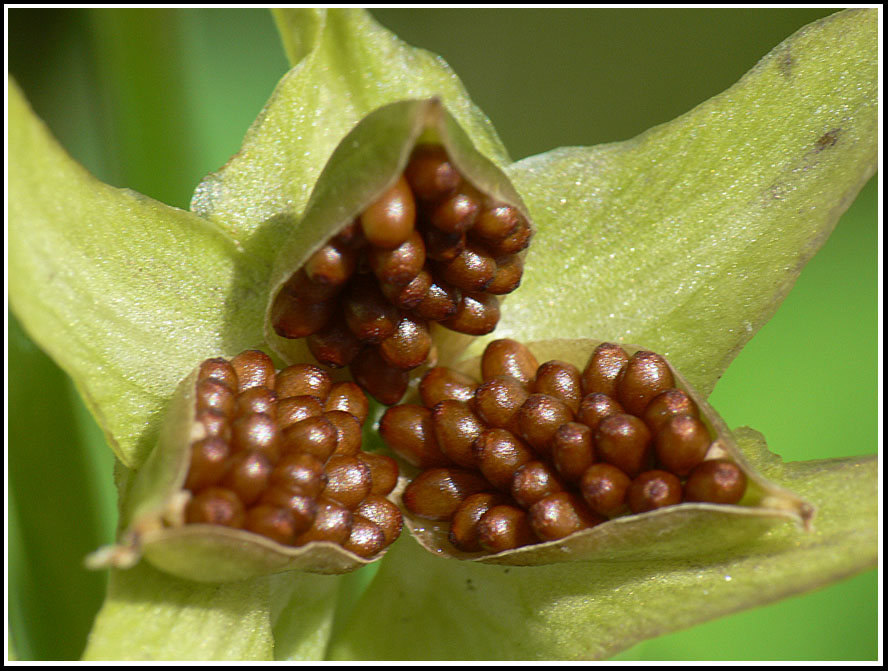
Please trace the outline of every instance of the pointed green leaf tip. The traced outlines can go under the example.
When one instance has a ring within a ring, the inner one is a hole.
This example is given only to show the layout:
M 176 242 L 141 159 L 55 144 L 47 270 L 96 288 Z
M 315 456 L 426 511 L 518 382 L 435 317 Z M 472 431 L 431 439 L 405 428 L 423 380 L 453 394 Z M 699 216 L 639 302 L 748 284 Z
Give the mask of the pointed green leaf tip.
M 516 163 L 506 169 L 528 206 L 539 231 L 527 259 L 525 280 L 504 313 L 495 336 L 534 340 L 550 337 L 587 337 L 640 344 L 669 357 L 695 387 L 707 394 L 731 360 L 776 310 L 805 264 L 827 238 L 842 213 L 875 169 L 877 152 L 877 9 L 840 12 L 805 28 L 782 43 L 730 89 L 671 122 L 655 128 L 630 141 L 590 148 L 563 148 Z

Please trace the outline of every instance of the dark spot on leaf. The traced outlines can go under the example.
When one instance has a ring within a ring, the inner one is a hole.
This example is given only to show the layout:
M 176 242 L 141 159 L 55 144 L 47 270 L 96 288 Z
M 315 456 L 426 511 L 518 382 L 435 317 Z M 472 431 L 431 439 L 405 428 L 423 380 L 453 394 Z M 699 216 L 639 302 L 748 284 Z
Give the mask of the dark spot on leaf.
M 787 46 L 779 55 L 777 58 L 777 65 L 778 69 L 783 76 L 787 78 L 791 77 L 791 72 L 793 64 L 793 61 L 790 48 Z
M 475 591 L 476 588 L 473 584 L 471 579 L 467 577 L 466 582 L 466 586 L 467 590 L 471 591 Z
M 842 129 L 834 129 L 822 135 L 816 142 L 816 149 L 818 152 L 831 147 L 837 143 L 839 134 Z

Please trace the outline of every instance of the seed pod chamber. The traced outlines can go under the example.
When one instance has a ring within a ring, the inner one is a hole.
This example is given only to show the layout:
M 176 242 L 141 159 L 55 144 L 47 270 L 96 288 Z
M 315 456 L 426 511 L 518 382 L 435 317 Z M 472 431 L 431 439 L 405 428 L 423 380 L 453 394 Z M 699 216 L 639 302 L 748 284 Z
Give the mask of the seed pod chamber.
M 413 515 L 400 498 L 405 525 L 424 548 L 435 555 L 493 564 L 527 566 L 542 565 L 567 561 L 639 561 L 661 559 L 684 559 L 715 554 L 754 540 L 776 525 L 789 521 L 810 532 L 815 511 L 812 505 L 793 493 L 765 479 L 749 463 L 720 416 L 670 363 L 669 367 L 675 379 L 675 386 L 685 392 L 697 403 L 701 419 L 714 437 L 704 460 L 726 459 L 738 465 L 746 477 L 747 487 L 742 499 L 736 505 L 685 502 L 639 514 L 623 514 L 591 528 L 579 531 L 559 540 L 540 542 L 497 553 L 463 552 L 448 540 L 449 523 L 430 520 Z M 554 339 L 526 344 L 540 363 L 556 359 L 572 364 L 582 371 L 591 353 L 603 341 Z M 481 382 L 480 357 L 466 358 L 453 368 L 459 372 Z M 401 496 L 405 488 L 420 470 L 406 464 L 402 469 L 405 475 L 393 495 Z M 646 348 L 621 344 L 628 356 Z M 415 396 L 406 401 L 419 404 Z

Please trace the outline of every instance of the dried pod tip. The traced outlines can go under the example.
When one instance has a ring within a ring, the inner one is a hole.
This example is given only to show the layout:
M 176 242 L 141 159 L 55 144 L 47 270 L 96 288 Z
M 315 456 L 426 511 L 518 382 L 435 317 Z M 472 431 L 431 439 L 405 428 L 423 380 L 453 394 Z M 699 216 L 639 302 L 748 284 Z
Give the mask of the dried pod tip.
M 320 364 L 337 368 L 348 366 L 353 377 L 370 395 L 388 406 L 400 401 L 406 389 L 409 371 L 427 363 L 432 347 L 429 324 L 435 322 L 460 333 L 480 335 L 492 332 L 500 317 L 498 297 L 519 287 L 523 270 L 522 252 L 529 244 L 533 229 L 516 207 L 489 199 L 461 175 L 441 144 L 421 144 L 415 148 L 404 171 L 395 183 L 315 253 L 284 284 L 272 304 L 271 322 L 277 335 L 290 339 L 306 338 L 309 350 Z

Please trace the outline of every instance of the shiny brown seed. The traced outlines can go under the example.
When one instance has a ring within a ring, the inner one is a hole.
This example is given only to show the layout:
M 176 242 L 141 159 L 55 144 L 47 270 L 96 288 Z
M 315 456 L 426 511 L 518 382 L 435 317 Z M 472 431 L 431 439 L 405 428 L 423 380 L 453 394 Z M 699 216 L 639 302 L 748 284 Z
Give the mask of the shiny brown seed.
M 739 502 L 745 493 L 747 480 L 745 475 L 738 465 L 727 459 L 714 459 L 702 462 L 693 470 L 684 486 L 684 500 L 689 501 L 705 502 L 723 504 L 734 504 Z
M 186 522 L 190 524 L 212 524 L 238 528 L 243 526 L 245 519 L 245 512 L 243 504 L 236 494 L 232 490 L 216 487 L 211 487 L 203 490 L 186 504 L 185 515 Z
M 595 460 L 593 433 L 589 427 L 584 424 L 576 422 L 568 422 L 558 427 L 553 439 L 551 455 L 553 463 L 560 474 L 568 480 L 574 482 L 579 481 L 585 471 Z
M 500 317 L 499 301 L 495 295 L 483 293 L 464 293 L 454 315 L 447 319 L 440 322 L 442 326 L 455 331 L 471 335 L 483 335 L 491 332 L 495 329 Z
M 272 487 L 293 495 L 305 496 L 314 499 L 321 493 L 326 485 L 327 477 L 324 470 L 324 462 L 313 455 L 306 453 L 292 453 L 284 456 L 272 471 L 269 482 Z
M 452 461 L 442 452 L 437 442 L 431 410 L 418 405 L 404 404 L 388 408 L 380 420 L 379 432 L 388 447 L 397 455 L 412 465 L 422 469 L 451 465 Z
M 252 450 L 237 453 L 230 457 L 226 473 L 220 483 L 222 487 L 232 490 L 245 506 L 249 506 L 259 498 L 268 485 L 273 468 L 272 464 L 264 452 Z
M 360 221 L 365 236 L 372 245 L 388 249 L 396 247 L 405 241 L 414 230 L 416 214 L 415 202 L 408 183 L 402 176 L 384 193 L 360 215 Z
M 284 508 L 261 503 L 247 510 L 244 528 L 249 531 L 266 537 L 281 544 L 292 545 L 298 533 L 296 522 L 288 510 Z
M 578 412 L 583 394 L 580 371 L 576 367 L 569 363 L 557 360 L 552 360 L 539 365 L 535 378 L 531 384 L 531 392 L 536 393 L 544 393 L 559 399 L 569 406 L 574 413 Z
M 496 271 L 493 279 L 490 284 L 486 287 L 485 291 L 492 294 L 498 295 L 502 295 L 510 293 L 516 289 L 520 285 L 523 274 L 524 264 L 523 257 L 516 255 L 500 257 L 495 260 L 496 264 Z
M 516 379 L 506 376 L 498 376 L 490 379 L 479 385 L 475 391 L 472 407 L 480 418 L 490 427 L 504 428 L 514 431 L 518 431 L 517 414 L 529 395 L 527 390 Z
M 632 355 L 618 378 L 616 385 L 617 398 L 626 410 L 634 415 L 641 416 L 650 400 L 662 392 L 675 386 L 674 378 L 666 361 L 659 355 L 649 351 L 641 350 Z
M 539 500 L 528 509 L 528 519 L 535 534 L 542 541 L 552 541 L 561 539 L 579 531 L 593 527 L 607 520 L 590 510 L 581 498 L 572 493 L 566 492 L 556 492 Z
M 382 496 L 386 496 L 396 487 L 399 474 L 399 470 L 397 462 L 392 458 L 384 454 L 360 451 L 356 456 L 367 465 L 370 470 L 371 476 L 371 486 L 370 493 Z
M 483 549 L 493 553 L 502 552 L 538 542 L 538 540 L 533 532 L 525 511 L 512 505 L 499 505 L 491 508 L 484 514 L 478 524 L 478 540 Z
M 543 394 L 530 394 L 517 413 L 517 419 L 520 432 L 523 439 L 540 454 L 546 456 L 550 455 L 553 439 L 558 428 L 563 424 L 574 420 L 574 415 L 569 406 L 559 399 Z
M 482 550 L 478 537 L 478 525 L 482 516 L 492 507 L 510 503 L 505 495 L 494 493 L 479 493 L 468 497 L 461 503 L 452 516 L 448 536 L 450 543 L 460 550 L 467 552 L 477 552 Z
M 676 476 L 668 472 L 660 470 L 650 470 L 642 473 L 635 478 L 630 485 L 627 492 L 627 499 L 630 509 L 634 513 L 640 513 L 671 505 L 675 505 L 681 502 L 682 494 L 682 484 Z
M 410 512 L 418 516 L 434 520 L 449 520 L 462 501 L 473 494 L 488 490 L 490 486 L 482 477 L 471 471 L 454 468 L 433 468 L 422 472 L 408 484 L 403 493 L 404 504 Z
M 447 400 L 436 405 L 432 410 L 432 419 L 439 449 L 456 464 L 466 467 L 474 467 L 476 464 L 472 447 L 474 442 L 486 428 L 480 419 L 472 410 L 469 404 L 457 401 Z
M 418 231 L 413 231 L 408 239 L 398 246 L 392 249 L 384 249 L 372 246 L 368 251 L 367 258 L 371 269 L 381 283 L 387 283 L 397 286 L 404 286 L 414 279 L 424 267 L 426 256 L 425 245 L 422 237 Z
M 366 347 L 355 359 L 350 366 L 350 370 L 355 381 L 368 393 L 381 403 L 385 405 L 393 405 L 400 401 L 407 389 L 409 381 L 409 375 L 408 371 L 390 366 L 381 355 L 376 347 Z
M 401 317 L 399 312 L 392 304 L 387 301 L 375 282 L 367 281 L 357 281 L 350 284 L 344 295 L 343 301 L 345 321 L 357 338 L 363 342 L 373 344 L 378 343 L 394 334 Z
M 619 345 L 612 343 L 601 343 L 592 353 L 582 374 L 582 383 L 585 394 L 602 393 L 616 399 L 616 381 L 629 359 L 628 355 Z
M 428 326 L 424 321 L 404 314 L 394 334 L 380 343 L 379 350 L 381 355 L 391 366 L 407 370 L 417 367 L 427 360 L 432 344 L 432 338 Z
M 525 464 L 536 459 L 537 455 L 528 445 L 508 430 L 495 428 L 487 429 L 478 437 L 473 445 L 474 458 L 479 469 L 487 480 L 498 489 L 506 492 L 510 491 L 513 477 L 516 471 Z
M 621 513 L 626 507 L 626 494 L 631 480 L 622 470 L 608 463 L 600 462 L 592 465 L 584 472 L 580 480 L 580 490 L 584 499 L 592 511 L 607 517 L 611 517 Z
M 463 293 L 458 289 L 436 279 L 430 286 L 425 296 L 415 307 L 414 311 L 417 316 L 428 321 L 441 321 L 453 317 L 459 309 Z
M 208 408 L 196 412 L 196 420 L 201 423 L 205 431 L 206 437 L 219 437 L 226 441 L 230 441 L 231 437 L 231 428 L 229 419 L 221 412 L 217 410 Z
M 382 551 L 386 546 L 384 532 L 373 522 L 358 515 L 353 515 L 353 522 L 348 539 L 343 544 L 343 548 L 360 556 L 366 558 L 372 557 Z
M 672 473 L 681 477 L 687 476 L 705 457 L 711 443 L 711 438 L 707 427 L 697 418 L 687 415 L 678 415 L 666 422 L 654 437 L 654 445 L 657 457 L 661 466 Z
M 184 487 L 192 492 L 196 492 L 206 487 L 214 485 L 223 477 L 227 469 L 227 461 L 231 452 L 228 442 L 217 437 L 210 437 L 194 442 L 191 447 L 190 464 Z
M 326 464 L 327 485 L 320 496 L 337 501 L 352 510 L 370 493 L 371 485 L 371 472 L 366 463 L 352 455 L 332 455 Z
M 529 247 L 532 237 L 532 230 L 528 222 L 525 220 L 520 222 L 513 233 L 498 241 L 491 241 L 487 242 L 487 248 L 494 257 L 506 256 L 516 254 Z
M 459 173 L 450 161 L 443 146 L 434 144 L 423 144 L 416 147 L 404 172 L 404 176 L 418 199 L 428 201 L 439 200 L 448 196 L 455 192 L 461 181 L 461 177 Z
M 517 209 L 509 205 L 499 204 L 483 210 L 471 230 L 471 234 L 486 242 L 497 242 L 503 240 L 516 232 L 521 224 L 527 222 Z
M 356 383 L 348 381 L 333 383 L 323 409 L 327 411 L 339 410 L 347 412 L 356 417 L 361 425 L 366 420 L 369 410 L 369 402 L 362 390 Z
M 407 285 L 400 286 L 389 283 L 381 282 L 380 289 L 387 300 L 401 310 L 412 310 L 418 306 L 427 295 L 433 282 L 433 278 L 429 270 L 422 269 Z
M 317 511 L 311 526 L 294 540 L 294 545 L 301 546 L 310 542 L 321 541 L 330 542 L 341 545 L 346 542 L 349 536 L 353 520 L 352 512 L 338 502 L 322 498 L 317 501 Z
M 497 267 L 494 258 L 478 246 L 469 244 L 460 254 L 450 261 L 436 263 L 436 276 L 465 292 L 483 292 L 494 279 Z
M 332 385 L 332 380 L 329 373 L 318 367 L 310 364 L 296 364 L 286 367 L 278 373 L 275 389 L 280 399 L 306 395 L 317 397 L 322 403 L 326 400 Z
M 238 393 L 242 393 L 253 387 L 265 387 L 271 389 L 275 389 L 275 366 L 271 358 L 261 350 L 247 350 L 237 355 L 231 360 L 231 364 L 236 372 L 238 380 Z
M 311 353 L 320 364 L 335 368 L 339 368 L 349 365 L 364 346 L 348 326 L 342 314 L 338 312 L 320 329 L 306 338 L 306 343 Z
M 564 490 L 564 483 L 551 466 L 541 461 L 530 461 L 520 467 L 513 476 L 510 489 L 511 496 L 519 505 L 526 509 L 546 496 Z
M 234 415 L 238 417 L 255 413 L 263 413 L 272 417 L 276 417 L 276 410 L 277 394 L 272 390 L 265 387 L 258 386 L 253 387 L 238 395 L 236 399 Z
M 333 298 L 318 302 L 314 302 L 282 292 L 276 298 L 272 307 L 272 322 L 274 330 L 279 336 L 290 339 L 299 339 L 309 336 L 323 328 L 335 313 L 336 302 Z
M 454 400 L 467 402 L 473 399 L 477 385 L 473 379 L 451 368 L 439 366 L 428 370 L 420 381 L 419 391 L 423 404 L 430 409 L 443 400 Z
M 286 398 L 279 400 L 277 404 L 277 418 L 278 426 L 281 431 L 294 424 L 310 417 L 316 417 L 322 415 L 324 411 L 324 407 L 321 403 L 315 396 L 307 395 L 299 395 Z
M 333 238 L 333 242 L 339 247 L 347 249 L 360 249 L 367 245 L 367 240 L 364 234 L 359 220 L 354 218 L 350 223 L 343 227 L 337 235 Z
M 699 418 L 699 410 L 695 401 L 683 391 L 678 389 L 668 389 L 652 399 L 648 404 L 642 417 L 654 436 L 661 427 L 673 417 L 679 415 L 688 415 Z
M 345 411 L 336 410 L 325 412 L 325 416 L 333 425 L 336 430 L 336 446 L 333 455 L 356 455 L 360 450 L 362 442 L 362 429 L 360 421 L 353 415 Z
M 298 299 L 305 305 L 321 303 L 333 298 L 339 293 L 342 287 L 338 285 L 327 285 L 312 281 L 308 276 L 304 267 L 302 267 L 292 275 L 282 288 L 281 292 Z M 287 303 L 278 297 L 276 304 L 280 300 L 283 305 Z
M 283 454 L 295 454 L 302 453 L 309 454 L 324 462 L 333 454 L 337 444 L 337 430 L 329 419 L 322 415 L 320 416 L 313 416 L 293 424 L 284 429 L 281 436 L 281 446 Z
M 272 486 L 260 496 L 259 503 L 275 507 L 286 509 L 289 513 L 293 521 L 296 535 L 310 528 L 317 510 L 317 505 L 314 497 L 297 494 L 280 487 Z
M 397 505 L 382 496 L 370 493 L 354 511 L 355 515 L 359 515 L 374 522 L 384 533 L 386 546 L 394 542 L 400 534 L 403 526 L 403 518 Z
M 466 249 L 467 239 L 465 233 L 447 233 L 435 227 L 428 227 L 423 231 L 425 246 L 426 258 L 432 261 L 439 262 L 448 263 L 455 260 Z
M 224 358 L 218 357 L 205 360 L 200 366 L 197 381 L 199 382 L 205 379 L 214 379 L 224 384 L 234 391 L 238 388 L 237 375 L 231 364 Z
M 486 381 L 494 377 L 503 375 L 513 377 L 528 389 L 535 375 L 539 365 L 536 358 L 524 344 L 511 339 L 500 339 L 492 342 L 486 347 L 481 360 L 482 377 Z
M 596 449 L 598 458 L 619 468 L 632 478 L 651 467 L 653 453 L 650 434 L 645 424 L 637 416 L 626 414 L 618 414 L 604 418 L 599 424 L 594 436 Z
M 461 233 L 466 231 L 474 225 L 481 210 L 481 194 L 467 183 L 463 182 L 456 193 L 451 196 L 440 201 L 429 213 L 429 222 L 435 227 L 447 233 Z
M 232 424 L 232 433 L 231 444 L 233 451 L 260 451 L 265 454 L 272 463 L 277 461 L 281 453 L 281 438 L 277 423 L 273 417 L 263 413 L 254 413 L 236 418 Z
M 342 247 L 333 242 L 324 245 L 310 256 L 303 266 L 310 281 L 317 284 L 333 287 L 342 287 L 349 280 L 356 270 L 358 254 L 357 250 Z
M 594 433 L 602 419 L 611 415 L 625 413 L 624 408 L 613 397 L 601 392 L 593 392 L 586 395 L 582 400 L 577 416 L 578 421 L 583 423 L 590 427 Z
M 195 391 L 195 408 L 197 413 L 207 410 L 214 410 L 229 418 L 233 417 L 236 399 L 236 393 L 230 387 L 216 379 L 207 378 L 197 383 Z

